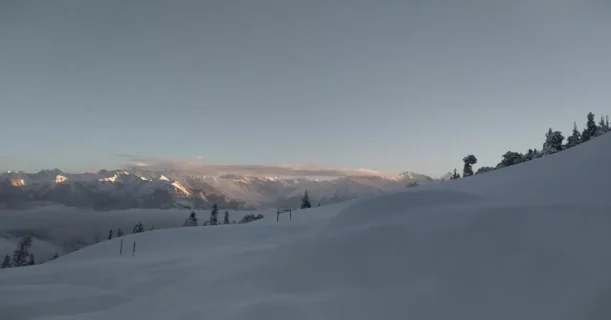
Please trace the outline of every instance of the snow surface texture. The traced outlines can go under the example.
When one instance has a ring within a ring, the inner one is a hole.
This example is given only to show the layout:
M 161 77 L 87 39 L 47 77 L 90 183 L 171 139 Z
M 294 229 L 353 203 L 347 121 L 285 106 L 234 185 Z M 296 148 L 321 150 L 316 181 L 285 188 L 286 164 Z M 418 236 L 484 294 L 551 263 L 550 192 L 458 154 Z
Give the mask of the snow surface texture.
M 43 265 L 0 270 L 0 319 L 236 319 L 268 320 L 329 319 L 457 319 L 508 320 L 611 319 L 611 207 L 608 199 L 611 174 L 611 134 L 569 150 L 526 163 L 468 178 L 418 187 L 395 193 L 294 212 L 292 221 L 284 214 L 278 223 L 273 216 L 246 225 L 169 229 L 126 236 L 124 255 L 118 256 L 119 239 L 97 244 Z M 131 241 L 137 241 L 136 256 L 131 256 Z

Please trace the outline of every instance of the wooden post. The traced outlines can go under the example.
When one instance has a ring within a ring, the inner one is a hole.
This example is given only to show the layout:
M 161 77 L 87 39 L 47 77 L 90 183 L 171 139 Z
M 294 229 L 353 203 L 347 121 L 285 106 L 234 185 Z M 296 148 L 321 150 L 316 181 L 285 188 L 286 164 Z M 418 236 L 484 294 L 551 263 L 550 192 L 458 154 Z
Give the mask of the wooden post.
M 123 239 L 121 239 L 120 244 L 120 255 L 122 255 L 123 245 Z
M 292 220 L 292 209 L 277 209 L 277 223 L 279 220 L 279 216 L 281 213 L 285 213 L 288 212 L 289 214 L 289 219 Z
M 135 256 L 136 246 L 136 241 L 134 241 L 133 246 L 133 251 L 132 256 Z

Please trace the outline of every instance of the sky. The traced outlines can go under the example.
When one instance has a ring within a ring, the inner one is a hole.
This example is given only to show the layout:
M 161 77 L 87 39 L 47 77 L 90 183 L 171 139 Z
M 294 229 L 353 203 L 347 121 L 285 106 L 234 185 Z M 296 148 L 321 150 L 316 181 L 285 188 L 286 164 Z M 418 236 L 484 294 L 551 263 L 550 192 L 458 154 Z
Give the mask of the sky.
M 604 0 L 439 1 L 229 0 L 170 1 L 150 0 L 3 0 L 0 5 L 0 170 L 37 171 L 46 167 L 75 172 L 122 166 L 133 161 L 197 162 L 206 165 L 308 167 L 336 169 L 369 169 L 392 174 L 410 170 L 438 177 L 462 165 L 462 157 L 475 153 L 481 165 L 496 165 L 507 150 L 524 152 L 530 148 L 541 148 L 549 126 L 569 135 L 575 120 L 583 128 L 587 112 L 611 114 L 611 2 Z

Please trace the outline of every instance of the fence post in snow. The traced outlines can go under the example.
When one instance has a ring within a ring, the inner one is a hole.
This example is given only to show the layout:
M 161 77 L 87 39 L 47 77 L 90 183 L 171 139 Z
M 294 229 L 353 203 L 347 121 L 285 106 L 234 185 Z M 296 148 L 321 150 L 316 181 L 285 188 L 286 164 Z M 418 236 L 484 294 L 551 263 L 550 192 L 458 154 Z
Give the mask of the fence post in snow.
M 123 245 L 123 239 L 121 239 L 120 244 L 120 255 L 122 255 Z
M 285 213 L 288 212 L 289 214 L 289 219 L 292 220 L 292 209 L 277 209 L 277 223 L 279 220 L 279 216 L 281 213 Z
M 136 241 L 134 241 L 133 245 L 133 249 L 132 256 L 135 256 L 136 246 Z

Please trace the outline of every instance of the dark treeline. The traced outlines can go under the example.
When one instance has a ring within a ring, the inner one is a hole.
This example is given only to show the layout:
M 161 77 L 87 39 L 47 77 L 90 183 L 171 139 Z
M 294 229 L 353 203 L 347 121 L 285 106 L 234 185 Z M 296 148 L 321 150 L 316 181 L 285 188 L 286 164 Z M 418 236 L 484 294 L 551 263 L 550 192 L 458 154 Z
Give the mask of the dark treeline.
M 582 132 L 579 130 L 576 121 L 574 124 L 572 133 L 564 143 L 565 138 L 560 131 L 555 131 L 550 127 L 545 135 L 545 139 L 541 150 L 536 149 L 530 149 L 525 153 L 509 151 L 502 155 L 502 160 L 494 167 L 485 166 L 480 168 L 474 173 L 473 167 L 477 162 L 477 158 L 473 155 L 469 155 L 463 158 L 463 164 L 462 177 L 466 177 L 491 171 L 529 161 L 569 149 L 594 138 L 611 131 L 608 116 L 601 116 L 597 124 L 594 113 L 588 113 L 585 127 Z M 455 168 L 449 180 L 461 178 L 461 174 Z
M 35 258 L 33 253 L 30 253 L 30 249 L 32 245 L 32 238 L 29 236 L 25 236 L 17 245 L 11 257 L 8 253 L 4 256 L 3 261 L 1 268 L 6 268 L 27 266 L 35 264 Z
M 208 226 L 224 225 L 233 224 L 242 224 L 247 223 L 264 218 L 263 214 L 254 215 L 256 214 L 248 214 L 243 217 L 239 222 L 230 219 L 230 211 L 225 211 L 223 215 L 222 221 L 219 220 L 219 211 L 218 206 L 214 204 L 211 211 L 208 219 L 200 223 L 200 221 L 195 211 L 191 211 L 189 215 L 185 221 L 182 226 L 185 227 Z

